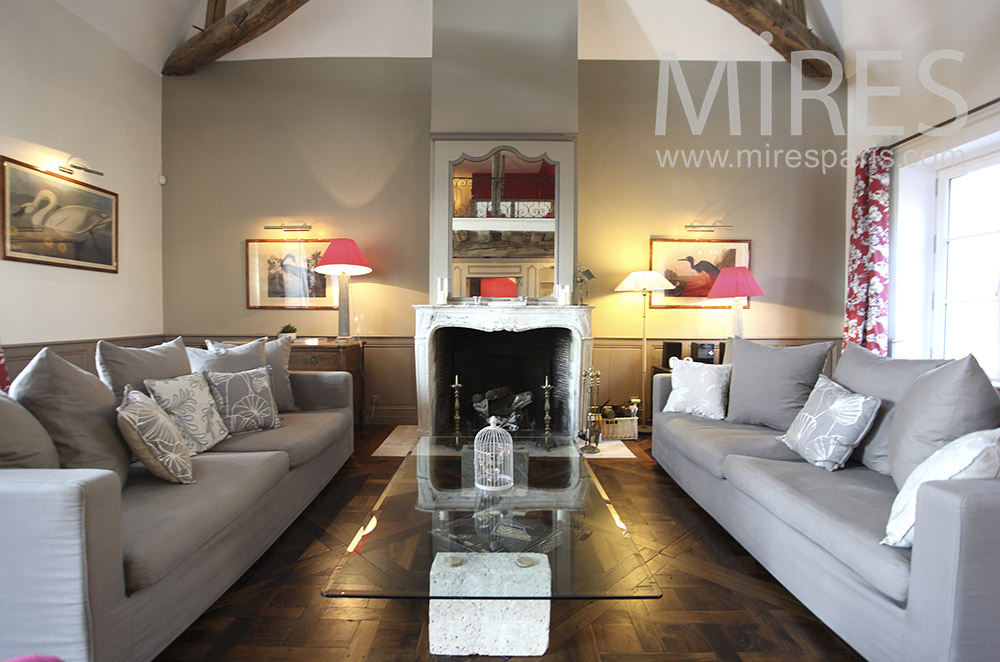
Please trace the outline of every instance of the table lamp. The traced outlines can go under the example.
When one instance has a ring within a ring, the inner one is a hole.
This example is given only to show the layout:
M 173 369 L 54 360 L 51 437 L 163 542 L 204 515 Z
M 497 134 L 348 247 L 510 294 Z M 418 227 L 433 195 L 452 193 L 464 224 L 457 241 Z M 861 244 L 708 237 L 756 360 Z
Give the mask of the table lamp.
M 744 305 L 743 297 L 760 296 L 765 294 L 748 267 L 725 267 L 720 272 L 707 296 L 709 298 L 733 298 L 732 309 L 732 336 L 743 338 L 742 312 Z
M 647 369 L 647 332 L 646 325 L 647 303 L 647 294 L 653 290 L 660 290 L 673 289 L 677 286 L 657 271 L 637 271 L 631 273 L 616 287 L 614 291 L 631 292 L 641 292 L 643 297 L 642 334 L 642 364 L 641 423 L 645 421 L 646 414 L 645 407 L 645 396 Z
M 338 287 L 339 327 L 336 342 L 341 343 L 351 342 L 356 340 L 351 336 L 349 302 L 349 293 L 350 277 L 371 273 L 372 269 L 354 240 L 346 238 L 334 238 L 315 267 L 315 272 L 338 276 Z

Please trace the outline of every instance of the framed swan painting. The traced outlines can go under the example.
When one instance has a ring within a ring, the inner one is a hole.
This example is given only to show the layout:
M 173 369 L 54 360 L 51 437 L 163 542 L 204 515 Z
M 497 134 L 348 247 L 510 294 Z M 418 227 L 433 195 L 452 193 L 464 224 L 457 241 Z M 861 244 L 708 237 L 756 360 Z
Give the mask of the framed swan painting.
M 0 157 L 2 164 L 2 226 L 4 259 L 116 273 L 118 269 L 118 197 L 116 193 L 57 174 L 49 172 L 7 157 Z
M 650 308 L 729 308 L 732 300 L 708 299 L 707 296 L 719 273 L 723 267 L 744 266 L 749 267 L 750 255 L 750 240 L 704 240 L 674 239 L 650 237 L 650 270 L 659 272 L 676 286 L 671 290 L 650 292 Z
M 247 289 L 247 308 L 314 309 L 336 309 L 338 288 L 333 286 L 336 279 L 315 271 L 315 267 L 331 240 L 325 239 L 282 240 L 248 239 L 246 243 Z

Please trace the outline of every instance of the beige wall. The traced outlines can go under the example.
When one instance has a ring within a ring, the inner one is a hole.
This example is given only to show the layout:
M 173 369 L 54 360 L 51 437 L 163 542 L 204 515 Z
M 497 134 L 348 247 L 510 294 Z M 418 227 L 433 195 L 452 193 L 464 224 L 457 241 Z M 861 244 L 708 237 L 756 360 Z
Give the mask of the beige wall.
M 119 193 L 119 274 L 113 274 L 1 260 L 0 269 L 0 339 L 5 344 L 28 343 L 162 333 L 161 189 L 157 181 L 161 160 L 160 77 L 122 51 L 101 33 L 51 0 L 0 0 L 0 75 L 5 93 L 0 108 L 0 154 L 40 167 L 62 164 L 70 154 L 81 158 L 106 176 L 79 175 L 78 180 Z

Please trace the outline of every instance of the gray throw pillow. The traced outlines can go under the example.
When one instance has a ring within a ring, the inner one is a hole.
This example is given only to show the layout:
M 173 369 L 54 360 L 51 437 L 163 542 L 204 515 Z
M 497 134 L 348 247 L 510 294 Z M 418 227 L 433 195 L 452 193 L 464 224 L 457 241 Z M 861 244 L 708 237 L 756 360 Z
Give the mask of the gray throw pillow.
M 889 456 L 892 478 L 900 489 L 911 472 L 936 451 L 952 441 L 969 433 L 1000 427 L 1000 397 L 973 356 L 969 355 L 962 359 L 950 362 L 918 377 L 912 384 L 898 404 L 889 439 Z
M 795 418 L 787 432 L 777 438 L 807 461 L 830 471 L 842 468 L 857 445 L 870 428 L 880 405 L 879 398 L 854 393 L 835 383 L 824 375 L 820 375 L 805 405 Z
M 57 452 L 60 466 L 64 468 L 92 468 L 107 469 L 117 473 L 123 486 L 127 476 L 129 464 L 129 453 L 117 427 L 115 397 L 108 387 L 95 376 L 60 357 L 48 348 L 43 348 L 14 381 L 10 388 L 10 395 L 27 409 L 42 425 L 51 437 Z
M 290 381 L 289 364 L 292 342 L 291 337 L 285 336 L 270 341 L 266 341 L 264 346 L 267 364 L 271 367 L 271 375 L 273 394 L 279 411 L 299 411 L 294 399 Z M 205 343 L 209 349 L 237 347 L 237 345 L 217 342 L 209 339 Z
M 116 409 L 119 428 L 129 447 L 142 463 L 158 478 L 173 483 L 190 484 L 195 482 L 190 452 L 180 432 L 167 413 L 147 395 L 130 387 L 126 387 L 122 404 Z
M 145 379 L 167 379 L 191 373 L 191 369 L 182 338 L 178 337 L 171 341 L 147 348 L 136 348 L 120 347 L 102 339 L 97 343 L 96 358 L 98 374 L 103 382 L 111 389 L 116 398 L 116 402 L 120 404 L 126 384 L 141 392 L 148 393 L 144 385 Z
M 897 404 L 917 377 L 935 368 L 945 364 L 946 360 L 921 360 L 885 358 L 850 342 L 846 347 L 832 376 L 833 381 L 852 391 L 881 398 L 881 405 L 870 430 L 853 454 L 853 458 L 869 468 L 886 475 L 891 473 L 889 458 L 889 436 Z
M 205 376 L 218 409 L 227 428 L 233 434 L 251 431 L 283 427 L 272 393 L 269 365 L 251 370 L 234 373 L 226 373 L 206 371 Z
M 227 437 L 229 433 L 217 409 L 205 378 L 198 372 L 169 379 L 161 380 L 146 379 L 145 384 L 151 397 L 170 417 L 180 431 L 185 443 L 193 455 L 206 451 Z
M 777 430 L 787 430 L 796 416 L 805 404 L 824 366 L 833 343 L 827 342 L 788 347 L 775 347 L 760 344 L 734 337 L 727 352 L 732 358 L 732 371 L 727 422 L 761 425 Z
M 59 460 L 53 441 L 42 425 L 31 413 L 15 400 L 0 393 L 0 433 L 0 468 L 59 468 Z
M 208 370 L 222 372 L 239 372 L 261 367 L 266 365 L 265 342 L 262 338 L 245 344 L 231 347 L 223 347 L 205 342 L 210 349 L 204 349 L 187 347 L 186 351 L 190 362 L 192 372 L 204 372 Z

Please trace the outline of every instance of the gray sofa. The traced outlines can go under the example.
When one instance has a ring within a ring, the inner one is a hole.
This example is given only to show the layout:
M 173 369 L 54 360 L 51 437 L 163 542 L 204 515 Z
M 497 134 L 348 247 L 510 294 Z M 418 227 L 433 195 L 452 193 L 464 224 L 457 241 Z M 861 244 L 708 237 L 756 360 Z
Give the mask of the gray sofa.
M 291 384 L 299 411 L 283 413 L 284 427 L 234 436 L 192 459 L 197 483 L 181 486 L 157 479 L 140 463 L 132 463 L 123 489 L 116 473 L 101 469 L 5 469 L 0 472 L 0 555 L 4 566 L 0 579 L 0 659 L 34 653 L 57 656 L 66 661 L 137 662 L 151 660 L 211 605 L 257 559 L 316 496 L 353 453 L 352 375 L 345 372 L 292 372 Z
M 667 473 L 799 600 L 866 659 L 873 661 L 978 661 L 997 658 L 1000 645 L 997 611 L 1000 600 L 1000 572 L 996 567 L 1000 544 L 1000 480 L 962 480 L 927 482 L 919 488 L 916 534 L 912 550 L 880 545 L 897 488 L 892 477 L 855 462 L 833 473 L 808 463 L 775 438 L 782 430 L 662 411 L 671 390 L 671 375 L 653 376 L 653 456 Z M 867 381 L 862 370 L 853 389 L 860 392 Z M 898 374 L 894 376 L 898 394 L 908 385 Z M 887 418 L 880 423 L 887 428 L 894 422 Z M 892 401 L 882 394 L 883 406 Z

